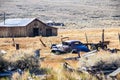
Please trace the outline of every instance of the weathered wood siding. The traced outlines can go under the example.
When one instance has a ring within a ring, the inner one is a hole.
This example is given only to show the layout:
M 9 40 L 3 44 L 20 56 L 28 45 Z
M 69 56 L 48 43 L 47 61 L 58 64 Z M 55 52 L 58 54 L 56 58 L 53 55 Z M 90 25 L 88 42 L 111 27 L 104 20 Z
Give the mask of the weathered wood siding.
M 57 28 L 47 26 L 47 25 L 36 19 L 30 23 L 26 26 L 22 26 L 10 27 L 1 27 L 0 25 L 0 37 L 14 37 L 12 36 L 17 37 L 28 37 L 26 36 L 31 37 L 35 36 L 34 35 L 33 30 L 33 28 L 38 28 L 38 36 L 46 36 L 46 29 L 50 29 L 48 28 L 52 29 L 52 36 L 57 36 Z
M 27 24 L 26 30 L 27 28 L 27 35 L 31 37 L 34 36 L 33 33 L 33 28 L 38 28 L 39 30 L 39 36 L 46 36 L 46 29 L 50 28 L 51 30 L 52 28 L 52 36 L 57 36 L 57 28 L 51 27 L 48 26 L 41 22 L 37 20 L 34 20 L 33 22 L 28 25 Z
M 7 36 L 12 37 L 14 36 L 15 37 L 25 37 L 26 35 L 26 28 L 24 27 L 11 27 L 13 28 L 9 28 L 9 35 Z
M 43 24 L 39 22 L 41 21 L 35 20 L 32 22 L 28 25 L 27 24 L 26 30 L 27 28 L 27 35 L 30 36 L 34 36 L 33 33 L 33 28 L 38 28 L 39 30 L 39 35 L 43 35 L 42 36 L 44 35 L 44 30 L 46 26 Z
M 0 37 L 14 37 L 12 36 L 17 37 L 21 37 L 26 36 L 26 34 L 25 27 L 1 27 L 0 30 Z
M 58 33 L 56 28 L 52 28 L 52 36 L 57 36 Z
M 8 37 L 9 32 L 8 28 L 2 27 L 0 27 L 0 37 Z

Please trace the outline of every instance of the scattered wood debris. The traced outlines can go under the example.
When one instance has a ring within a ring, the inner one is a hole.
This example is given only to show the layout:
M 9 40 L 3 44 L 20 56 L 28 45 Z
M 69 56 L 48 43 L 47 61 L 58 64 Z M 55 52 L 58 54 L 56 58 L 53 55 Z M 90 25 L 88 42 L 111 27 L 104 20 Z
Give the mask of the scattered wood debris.
M 120 68 L 118 68 L 118 69 L 109 74 L 108 76 L 112 78 L 112 79 L 116 79 L 116 77 L 119 73 L 120 75 Z
M 43 42 L 41 38 L 39 39 L 43 46 L 46 47 L 47 47 L 45 43 Z
M 84 57 L 85 58 L 96 54 L 97 50 L 92 50 L 94 51 L 91 51 L 82 55 L 82 57 Z
M 76 70 L 74 69 L 66 62 L 63 63 L 63 68 L 68 71 L 72 72 Z
M 7 52 L 4 50 L 0 50 L 0 55 L 5 55 Z

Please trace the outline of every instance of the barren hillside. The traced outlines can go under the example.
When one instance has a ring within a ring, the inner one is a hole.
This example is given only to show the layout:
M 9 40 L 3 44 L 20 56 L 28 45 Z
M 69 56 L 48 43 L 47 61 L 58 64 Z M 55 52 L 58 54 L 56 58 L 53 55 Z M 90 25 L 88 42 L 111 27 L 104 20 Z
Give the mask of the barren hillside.
M 58 0 L 0 0 L 0 19 L 2 22 L 3 18 L 3 12 L 6 12 L 6 18 L 15 18 L 17 17 L 22 18 L 26 17 L 27 18 L 36 17 L 45 22 L 51 20 L 55 21 L 56 22 L 61 22 L 65 23 L 66 26 L 64 27 L 71 28 L 97 28 L 114 27 L 120 27 L 120 1 L 118 0 L 63 0 L 65 1 L 61 0 L 62 1 Z

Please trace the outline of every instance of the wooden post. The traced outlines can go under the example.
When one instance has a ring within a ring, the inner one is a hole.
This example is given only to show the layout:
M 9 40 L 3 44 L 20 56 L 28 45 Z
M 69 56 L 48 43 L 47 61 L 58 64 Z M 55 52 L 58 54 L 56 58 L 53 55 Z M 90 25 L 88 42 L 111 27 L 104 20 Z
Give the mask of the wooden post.
M 13 36 L 12 41 L 13 44 L 12 44 L 15 48 L 15 41 Z
M 104 28 L 102 31 L 102 42 L 104 42 Z
M 47 47 L 44 42 L 40 39 L 39 39 L 43 46 L 46 47 Z
M 78 53 L 78 58 L 81 58 L 80 53 L 80 51 L 76 53 Z
M 17 51 L 18 49 L 19 51 L 19 44 L 16 44 L 15 46 Z
M 120 43 L 120 34 L 118 33 L 119 45 Z
M 88 38 L 86 32 L 85 34 L 86 39 L 87 45 L 88 43 Z M 88 44 L 87 47 L 88 49 Z
M 62 39 L 61 37 L 61 41 L 62 43 L 64 39 L 70 40 L 69 39 L 69 37 L 63 37 Z

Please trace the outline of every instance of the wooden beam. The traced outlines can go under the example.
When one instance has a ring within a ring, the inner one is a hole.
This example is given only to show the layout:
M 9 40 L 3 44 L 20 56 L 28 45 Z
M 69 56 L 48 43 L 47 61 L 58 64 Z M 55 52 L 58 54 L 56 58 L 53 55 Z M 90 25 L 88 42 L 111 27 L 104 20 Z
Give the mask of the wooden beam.
M 120 68 L 119 68 L 108 75 L 111 77 L 116 77 L 119 73 L 120 75 Z
M 40 39 L 39 39 L 43 46 L 46 47 L 47 47 L 45 43 Z
M 69 37 L 63 37 L 62 39 L 61 37 L 61 41 L 62 43 L 64 39 L 68 39 L 69 41 Z
M 72 72 L 76 70 L 73 68 L 71 67 L 73 66 L 71 66 L 66 62 L 63 63 L 63 68 L 66 69 L 66 70 Z
M 104 28 L 102 31 L 102 42 L 104 42 Z
M 15 48 L 15 40 L 13 36 L 12 40 L 12 44 Z
M 91 51 L 82 55 L 82 57 L 86 58 L 87 57 L 92 56 L 96 54 L 97 50 L 92 50 L 94 51 Z
M 86 43 L 88 44 L 88 38 L 86 33 L 85 32 Z M 87 49 L 88 47 L 88 46 L 87 44 Z
M 120 33 L 118 33 L 119 45 L 120 43 Z

